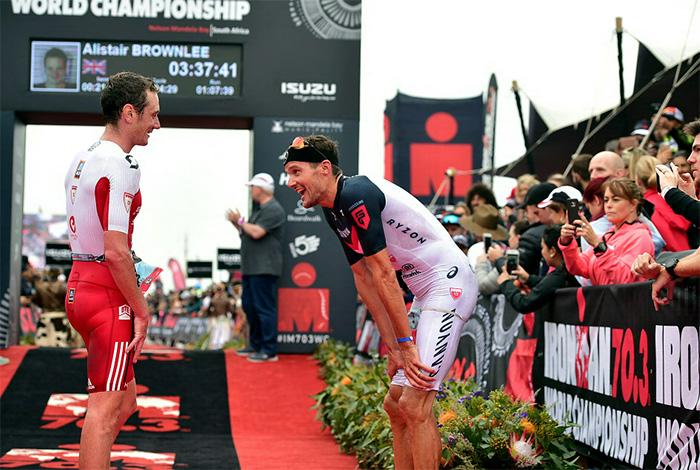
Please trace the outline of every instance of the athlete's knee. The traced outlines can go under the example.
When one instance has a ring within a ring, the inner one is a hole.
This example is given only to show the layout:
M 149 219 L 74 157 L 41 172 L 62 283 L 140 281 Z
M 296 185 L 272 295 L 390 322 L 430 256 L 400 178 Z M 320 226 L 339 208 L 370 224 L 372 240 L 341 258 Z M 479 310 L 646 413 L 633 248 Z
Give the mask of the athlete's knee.
M 86 417 L 96 425 L 93 429 L 98 432 L 109 433 L 119 426 L 121 418 L 121 408 L 118 403 L 107 402 L 103 401 L 98 403 L 89 404 Z M 113 392 L 104 392 L 108 394 Z
M 125 421 L 136 411 L 137 407 L 137 400 L 135 394 L 127 394 L 121 408 L 121 412 L 120 416 L 121 420 Z
M 402 394 L 401 398 L 398 401 L 398 409 L 405 421 L 410 425 L 414 423 L 421 423 L 433 418 L 432 407 L 432 399 L 429 407 L 421 393 L 428 393 L 417 391 Z
M 388 415 L 391 420 L 401 418 L 401 415 L 399 409 L 398 398 L 393 395 L 391 389 L 386 395 L 383 403 L 384 409 Z

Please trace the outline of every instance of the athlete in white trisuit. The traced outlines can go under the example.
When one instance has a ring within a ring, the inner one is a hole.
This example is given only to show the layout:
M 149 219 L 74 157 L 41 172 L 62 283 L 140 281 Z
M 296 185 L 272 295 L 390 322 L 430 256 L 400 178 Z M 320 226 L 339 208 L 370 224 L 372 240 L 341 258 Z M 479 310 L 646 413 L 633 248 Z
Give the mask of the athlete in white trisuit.
M 121 72 L 110 77 L 100 97 L 106 126 L 100 140 L 78 153 L 68 170 L 65 180 L 68 232 L 74 262 L 68 281 L 66 308 L 68 319 L 84 339 L 88 352 L 88 405 L 81 434 L 79 464 L 81 469 L 110 469 L 110 455 L 113 444 L 123 424 L 136 409 L 136 388 L 133 365 L 138 359 L 146 337 L 149 315 L 148 307 L 137 281 L 131 246 L 133 220 L 142 205 L 139 188 L 140 170 L 135 159 L 128 154 L 135 145 L 147 145 L 152 130 L 160 128 L 158 90 L 153 80 L 131 72 Z
M 388 369 L 392 382 L 384 403 L 392 428 L 396 468 L 439 468 L 441 447 L 439 432 L 432 410 L 435 394 L 454 361 L 462 327 L 473 311 L 478 293 L 476 277 L 468 260 L 434 216 L 413 196 L 392 183 L 363 176 L 345 177 L 338 165 L 338 144 L 324 136 L 313 135 L 306 138 L 297 137 L 286 152 L 285 169 L 289 176 L 288 186 L 300 194 L 304 207 L 322 205 L 327 221 L 339 238 L 352 269 L 357 289 L 372 315 L 388 349 Z M 413 310 L 420 310 L 415 343 L 396 273 L 397 269 L 415 296 Z

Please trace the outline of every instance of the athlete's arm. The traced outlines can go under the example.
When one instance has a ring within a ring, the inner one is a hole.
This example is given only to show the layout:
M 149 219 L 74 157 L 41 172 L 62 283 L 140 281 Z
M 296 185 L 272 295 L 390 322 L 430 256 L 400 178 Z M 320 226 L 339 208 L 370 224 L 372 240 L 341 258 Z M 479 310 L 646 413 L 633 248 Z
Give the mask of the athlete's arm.
M 353 273 L 356 287 L 361 297 L 369 310 L 388 349 L 388 368 L 389 376 L 393 377 L 396 372 L 399 368 L 403 368 L 403 356 L 396 340 L 396 336 L 393 329 L 391 322 L 382 302 L 378 295 L 373 282 L 372 273 L 364 258 L 351 266 Z
M 137 362 L 139 356 L 145 340 L 149 321 L 149 310 L 144 297 L 137 283 L 132 255 L 128 247 L 128 239 L 126 233 L 114 230 L 104 231 L 104 243 L 106 263 L 117 286 L 129 305 L 134 315 L 134 336 L 126 351 L 133 351 L 133 363 Z
M 369 290 L 376 294 L 380 301 L 393 329 L 395 337 L 391 339 L 393 344 L 396 337 L 401 338 L 411 336 L 412 332 L 408 320 L 405 303 L 386 249 L 384 249 L 373 255 L 365 257 L 366 263 L 369 273 L 365 272 L 363 276 Z M 416 388 L 427 388 L 432 386 L 433 377 L 428 377 L 427 373 L 434 373 L 433 369 L 421 363 L 417 347 L 413 341 L 397 343 L 403 356 L 405 375 Z M 371 304 L 367 304 L 370 311 L 374 315 Z M 426 373 L 419 374 L 421 370 Z

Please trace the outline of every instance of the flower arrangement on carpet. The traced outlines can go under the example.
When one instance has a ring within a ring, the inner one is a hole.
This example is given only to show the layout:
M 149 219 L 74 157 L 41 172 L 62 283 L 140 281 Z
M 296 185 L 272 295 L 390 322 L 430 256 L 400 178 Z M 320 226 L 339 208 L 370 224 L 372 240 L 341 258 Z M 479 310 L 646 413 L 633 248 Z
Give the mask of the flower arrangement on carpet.
M 441 468 L 448 469 L 547 468 L 576 469 L 576 452 L 570 434 L 570 426 L 557 423 L 542 406 L 513 398 L 501 390 L 495 390 L 486 395 L 473 381 L 462 382 L 447 380 L 436 396 L 434 407 L 443 446 Z M 383 409 L 383 401 L 390 384 L 386 371 L 386 360 L 376 356 L 360 361 L 355 360 L 354 350 L 350 345 L 334 340 L 330 340 L 318 347 L 313 356 L 320 364 L 320 375 L 327 385 L 325 389 L 312 397 L 316 399 L 317 419 L 330 428 L 342 450 L 348 453 L 355 452 L 360 469 L 393 469 L 393 453 L 389 420 Z

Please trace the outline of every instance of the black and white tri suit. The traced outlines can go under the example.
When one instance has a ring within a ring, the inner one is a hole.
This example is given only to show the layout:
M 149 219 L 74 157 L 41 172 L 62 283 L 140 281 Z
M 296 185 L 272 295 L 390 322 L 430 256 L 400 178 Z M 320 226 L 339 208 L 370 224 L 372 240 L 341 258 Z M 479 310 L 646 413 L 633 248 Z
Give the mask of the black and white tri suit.
M 416 340 L 422 362 L 436 370 L 434 389 L 438 389 L 454 361 L 462 327 L 473 311 L 478 295 L 477 280 L 469 261 L 436 218 L 423 204 L 403 189 L 388 181 L 361 176 L 347 177 L 339 178 L 336 198 L 332 209 L 323 208 L 326 219 L 341 241 L 348 262 L 353 265 L 365 256 L 373 255 L 386 248 L 394 270 L 401 271 L 402 278 L 415 296 L 412 312 L 420 312 Z M 401 369 L 391 383 L 410 386 Z

